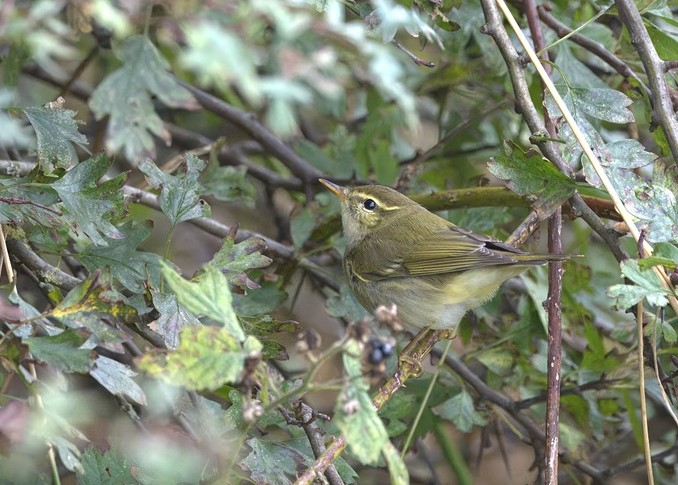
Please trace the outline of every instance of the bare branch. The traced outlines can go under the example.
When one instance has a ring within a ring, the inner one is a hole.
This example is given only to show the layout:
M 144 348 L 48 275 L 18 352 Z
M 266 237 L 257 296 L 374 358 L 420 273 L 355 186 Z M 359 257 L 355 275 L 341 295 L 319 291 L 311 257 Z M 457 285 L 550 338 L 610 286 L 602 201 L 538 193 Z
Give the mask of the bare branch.
M 188 83 L 180 82 L 183 86 L 193 94 L 198 102 L 206 109 L 227 120 L 245 131 L 257 141 L 271 154 L 277 158 L 284 164 L 298 177 L 307 184 L 322 176 L 321 172 L 304 159 L 299 156 L 288 146 L 267 128 L 257 121 L 252 114 L 240 110 L 218 98 Z
M 17 239 L 11 239 L 7 238 L 7 246 L 11 256 L 35 273 L 38 278 L 44 281 L 51 283 L 60 288 L 69 291 L 82 282 L 82 281 L 64 272 L 58 268 L 48 263 L 39 256 L 24 242 Z

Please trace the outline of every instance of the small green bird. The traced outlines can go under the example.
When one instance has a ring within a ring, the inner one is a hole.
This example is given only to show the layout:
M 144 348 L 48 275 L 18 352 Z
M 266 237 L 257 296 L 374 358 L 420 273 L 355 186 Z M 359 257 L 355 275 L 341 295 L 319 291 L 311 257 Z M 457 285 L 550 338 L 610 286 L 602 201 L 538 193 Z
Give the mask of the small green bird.
M 350 287 L 358 300 L 371 313 L 380 305 L 396 305 L 402 322 L 412 327 L 440 330 L 455 330 L 465 313 L 481 305 L 493 296 L 503 282 L 535 265 L 566 259 L 568 255 L 544 254 L 531 254 L 514 248 L 490 237 L 457 226 L 427 210 L 404 195 L 388 187 L 377 185 L 343 187 L 323 179 L 319 181 L 341 200 L 343 231 L 346 241 L 343 269 Z

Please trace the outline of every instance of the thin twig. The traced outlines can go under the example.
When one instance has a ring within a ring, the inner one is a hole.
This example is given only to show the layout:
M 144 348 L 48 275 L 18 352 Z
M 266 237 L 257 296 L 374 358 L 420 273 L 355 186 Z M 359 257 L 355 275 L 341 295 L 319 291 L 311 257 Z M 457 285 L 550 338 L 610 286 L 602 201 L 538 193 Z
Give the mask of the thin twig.
M 598 42 L 586 36 L 579 33 L 573 33 L 573 30 L 568 27 L 551 14 L 548 5 L 539 5 L 537 8 L 541 20 L 555 32 L 558 36 L 562 38 L 566 36 L 573 42 L 595 55 L 605 62 L 622 76 L 634 79 L 647 95 L 650 96 L 650 90 L 638 76 L 625 62 L 620 59 Z
M 317 459 L 325 452 L 326 448 L 323 436 L 323 430 L 319 427 L 315 421 L 318 415 L 310 406 L 300 401 L 295 407 L 296 413 L 299 418 L 300 424 L 307 436 L 314 454 Z M 330 485 L 343 485 L 344 483 L 334 465 L 331 463 L 325 471 L 325 475 Z
M 562 351 L 562 295 L 563 263 L 559 261 L 551 261 L 549 265 L 549 286 L 547 302 L 548 324 L 547 379 L 546 424 L 546 455 L 545 484 L 550 485 L 556 485 L 558 480 L 559 430 L 559 411 Z M 550 253 L 561 254 L 563 250 L 561 233 L 562 225 L 562 216 L 560 208 L 550 217 L 548 231 L 548 248 Z
M 429 68 L 435 68 L 435 63 L 431 61 L 427 61 L 418 57 L 400 43 L 394 39 L 390 42 L 393 44 L 400 50 L 403 52 L 417 65 Z
M 545 428 L 545 445 L 544 482 L 547 485 L 558 485 L 559 447 L 559 415 L 562 348 L 562 280 L 563 270 L 561 261 L 553 261 L 549 264 L 548 277 L 549 281 L 546 305 L 548 317 L 547 380 L 547 390 Z M 535 49 L 541 53 L 540 58 L 549 62 L 549 53 L 545 50 L 545 43 L 536 5 L 535 0 L 525 0 L 523 4 Z M 562 240 L 562 212 L 559 206 L 549 219 L 548 230 L 548 248 L 550 253 L 559 254 L 563 253 Z M 556 138 L 555 124 L 545 108 L 544 113 L 544 122 L 550 138 Z M 547 75 L 551 73 L 551 65 L 547 62 L 544 67 Z M 542 103 L 545 99 L 546 87 L 542 81 Z

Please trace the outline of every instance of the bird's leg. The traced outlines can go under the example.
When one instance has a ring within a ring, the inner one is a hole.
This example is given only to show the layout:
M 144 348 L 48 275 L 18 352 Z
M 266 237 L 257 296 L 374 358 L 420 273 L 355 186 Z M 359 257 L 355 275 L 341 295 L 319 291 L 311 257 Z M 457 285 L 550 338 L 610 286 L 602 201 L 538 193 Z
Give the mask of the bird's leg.
M 399 355 L 399 368 L 401 373 L 403 372 L 405 367 L 408 366 L 413 376 L 419 376 L 422 372 L 421 364 L 420 363 L 422 356 L 418 355 L 417 348 L 422 341 L 428 339 L 434 331 L 427 327 L 421 330 L 407 345 Z

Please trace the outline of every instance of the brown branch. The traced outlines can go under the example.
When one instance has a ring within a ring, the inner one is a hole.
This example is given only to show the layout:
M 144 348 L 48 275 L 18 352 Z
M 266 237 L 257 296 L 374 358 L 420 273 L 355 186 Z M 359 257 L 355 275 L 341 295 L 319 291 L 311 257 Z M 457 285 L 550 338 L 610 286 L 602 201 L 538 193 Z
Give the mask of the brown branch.
M 631 42 L 635 47 L 646 72 L 652 95 L 651 99 L 653 108 L 652 115 L 653 121 L 661 126 L 674 159 L 674 163 L 678 164 L 678 121 L 671 99 L 668 85 L 664 76 L 664 64 L 657 52 L 650 38 L 641 16 L 636 6 L 632 0 L 615 0 L 615 4 L 618 10 L 620 19 L 627 29 L 631 38 Z
M 547 301 L 548 325 L 547 376 L 546 423 L 546 453 L 545 484 L 550 485 L 556 485 L 558 480 L 559 430 L 559 413 L 562 352 L 562 293 L 563 265 L 562 261 L 551 261 L 549 265 L 549 285 Z M 563 253 L 562 240 L 562 214 L 559 207 L 549 220 L 548 233 L 548 248 L 550 253 L 559 254 Z
M 300 425 L 308 437 L 311 447 L 316 458 L 320 457 L 326 450 L 326 446 L 323 437 L 323 430 L 319 427 L 315 421 L 318 415 L 311 407 L 300 401 L 295 406 L 295 410 L 300 422 Z M 339 475 L 334 464 L 330 464 L 325 471 L 325 475 L 330 485 L 343 485 L 343 481 Z
M 82 282 L 78 279 L 64 272 L 58 268 L 48 263 L 35 253 L 25 242 L 15 239 L 7 238 L 7 246 L 11 256 L 19 262 L 23 264 L 34 273 L 39 279 L 52 284 L 62 289 L 69 291 Z
M 284 177 L 272 170 L 252 161 L 247 155 L 251 153 L 262 153 L 262 148 L 257 142 L 248 141 L 224 146 L 220 149 L 217 156 L 220 163 L 225 165 L 246 167 L 248 174 L 263 182 L 269 187 L 275 188 L 280 187 L 298 191 L 303 190 L 303 184 L 301 180 L 295 177 Z M 170 133 L 174 142 L 180 147 L 187 149 L 192 149 L 201 146 L 207 146 L 216 142 L 205 136 L 187 129 L 166 122 L 165 126 Z
M 559 425 L 560 383 L 562 356 L 562 280 L 563 270 L 561 261 L 551 261 L 549 265 L 548 279 L 549 277 L 548 295 L 546 303 L 548 318 L 547 379 L 547 391 L 545 425 L 545 460 L 543 465 L 544 481 L 546 485 L 557 485 L 558 481 L 559 449 Z M 524 0 L 523 5 L 534 44 L 535 50 L 542 52 L 546 47 L 535 0 Z M 562 212 L 559 206 L 549 219 L 548 230 L 548 248 L 550 253 L 559 254 L 563 253 L 562 240 Z M 549 136 L 554 139 L 557 135 L 554 122 L 545 108 L 544 113 L 544 120 Z M 544 103 L 546 87 L 542 80 L 542 103 Z M 549 61 L 549 54 L 547 50 L 542 54 L 544 60 Z M 547 63 L 545 69 L 550 77 L 551 65 Z
M 323 175 L 320 171 L 298 155 L 267 128 L 254 118 L 252 114 L 238 109 L 218 98 L 188 83 L 180 81 L 181 85 L 191 92 L 196 99 L 204 108 L 225 119 L 242 129 L 260 143 L 263 148 L 278 159 L 306 184 L 314 182 Z

